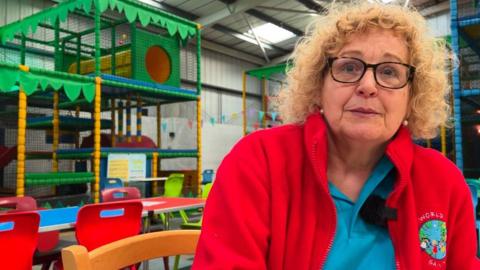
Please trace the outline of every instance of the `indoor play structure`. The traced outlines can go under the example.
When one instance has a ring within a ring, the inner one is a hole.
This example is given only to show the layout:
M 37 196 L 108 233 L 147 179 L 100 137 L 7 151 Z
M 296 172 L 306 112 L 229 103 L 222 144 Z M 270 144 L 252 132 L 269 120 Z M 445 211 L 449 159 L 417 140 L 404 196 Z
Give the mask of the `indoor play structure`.
M 271 95 L 269 93 L 271 89 L 269 83 L 271 82 L 275 82 L 279 84 L 281 89 L 283 85 L 283 78 L 275 78 L 276 75 L 283 76 L 286 72 L 287 68 L 287 62 L 273 66 L 269 66 L 248 70 L 243 73 L 242 102 L 243 134 L 245 135 L 259 128 L 264 128 L 280 122 L 277 112 L 275 112 L 269 102 L 269 99 L 273 98 L 275 94 Z M 256 78 L 261 81 L 262 110 L 257 111 L 252 108 L 248 109 L 246 96 L 247 92 L 247 76 L 251 76 Z
M 69 0 L 0 28 L 0 43 L 14 49 L 19 56 L 16 62 L 0 62 L 0 96 L 3 104 L 9 104 L 15 110 L 3 111 L 0 116 L 18 120 L 17 147 L 0 146 L 0 169 L 6 166 L 13 160 L 17 160 L 16 177 L 16 196 L 25 196 L 25 186 L 56 186 L 68 184 L 91 183 L 92 200 L 98 203 L 100 179 L 106 177 L 108 157 L 113 154 L 143 154 L 146 158 L 146 177 L 156 177 L 160 170 L 159 159 L 185 157 L 197 159 L 197 179 L 200 179 L 201 166 L 200 45 L 200 25 L 133 0 Z M 196 121 L 197 149 L 162 149 L 160 133 L 161 117 L 160 109 L 163 104 L 196 101 L 197 116 Z M 196 67 L 197 75 L 196 90 L 180 88 L 180 49 L 192 38 L 196 39 Z M 29 129 L 45 130 L 52 151 L 44 152 L 32 152 L 25 148 Z M 157 144 L 150 138 L 142 134 L 142 112 L 144 107 L 156 107 L 157 125 Z M 51 159 L 51 173 L 30 173 L 24 162 L 28 159 Z M 52 110 L 52 115 L 28 117 L 28 108 L 47 108 Z M 59 171 L 58 163 L 64 159 L 75 163 L 75 171 Z M 132 108 L 136 109 L 136 135 L 131 132 L 131 120 Z M 43 54 L 43 64 L 33 60 L 39 53 Z M 60 143 L 75 145 L 70 149 L 60 149 Z M 80 141 L 80 133 L 91 132 L 89 136 Z M 110 112 L 108 119 L 101 119 L 102 112 Z M 157 188 L 153 182 L 153 193 Z M 51 61 L 51 67 L 44 64 Z
M 480 146 L 478 142 L 478 137 L 480 133 L 479 116 L 480 112 L 478 109 L 480 102 L 480 78 L 479 74 L 480 66 L 480 53 L 478 41 L 480 37 L 480 19 L 479 12 L 480 8 L 478 1 L 468 0 L 464 1 L 450 0 L 451 14 L 451 47 L 454 53 L 458 56 L 459 62 L 456 68 L 452 69 L 453 103 L 454 111 L 455 163 L 464 173 L 465 177 L 478 178 L 480 170 L 478 166 L 479 162 L 478 153 Z

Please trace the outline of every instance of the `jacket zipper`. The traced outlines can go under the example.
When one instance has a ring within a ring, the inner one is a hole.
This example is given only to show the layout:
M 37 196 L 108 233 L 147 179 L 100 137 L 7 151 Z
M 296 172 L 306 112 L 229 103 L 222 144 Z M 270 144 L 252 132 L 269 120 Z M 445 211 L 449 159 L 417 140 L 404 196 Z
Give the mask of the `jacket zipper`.
M 322 259 L 320 263 L 320 268 L 318 269 L 323 269 L 323 267 L 325 263 L 334 241 L 334 237 L 336 228 L 336 222 L 337 218 L 336 214 L 335 207 L 334 205 L 331 205 L 333 210 L 333 214 L 335 226 L 334 232 L 331 234 L 328 246 L 325 254 Z M 395 244 L 397 239 L 396 234 L 390 233 L 390 237 L 391 236 L 393 241 L 394 247 L 395 265 L 397 270 L 401 270 L 400 263 L 400 262 L 398 258 L 398 249 L 395 249 Z M 316 157 L 317 151 L 317 142 L 316 142 L 313 147 L 313 161 L 315 168 L 319 171 L 318 165 Z M 399 169 L 399 178 L 401 178 L 400 171 Z M 328 200 L 332 203 L 333 204 L 332 200 Z M 395 165 L 396 169 L 397 168 L 399 167 Z
M 336 228 L 336 224 L 337 218 L 335 209 L 335 205 L 333 205 L 333 201 L 331 200 L 327 200 L 331 202 L 333 211 L 334 223 L 335 224 L 333 232 L 330 237 L 326 252 L 325 253 L 325 254 L 320 262 L 320 267 L 316 269 L 323 269 L 323 267 L 325 263 L 329 253 L 333 245 Z M 317 151 L 317 142 L 316 142 L 313 147 L 313 162 L 315 167 L 318 172 L 319 170 L 318 165 L 316 157 Z
M 398 251 L 399 250 L 395 249 L 395 244 L 397 239 L 396 234 L 392 234 L 391 231 L 392 230 L 394 229 L 391 229 L 390 231 L 389 229 L 390 235 L 392 238 L 392 242 L 394 247 L 394 251 L 395 261 L 396 269 L 399 270 L 401 269 L 400 264 L 398 253 Z
M 392 239 L 392 243 L 394 247 L 394 253 L 395 259 L 396 269 L 399 270 L 401 269 L 400 265 L 399 256 L 398 254 L 399 250 L 395 248 L 395 247 L 397 243 L 397 238 L 398 240 L 397 233 L 398 233 L 396 229 L 394 231 L 394 228 L 390 228 L 389 231 L 390 236 Z M 401 170 L 400 170 L 398 165 L 396 164 L 396 160 L 391 154 L 389 155 L 387 154 L 390 158 L 398 172 L 399 176 L 398 175 L 398 179 L 401 183 L 402 178 L 403 179 Z M 392 191 L 392 193 L 390 197 L 390 199 L 392 195 L 394 195 Z

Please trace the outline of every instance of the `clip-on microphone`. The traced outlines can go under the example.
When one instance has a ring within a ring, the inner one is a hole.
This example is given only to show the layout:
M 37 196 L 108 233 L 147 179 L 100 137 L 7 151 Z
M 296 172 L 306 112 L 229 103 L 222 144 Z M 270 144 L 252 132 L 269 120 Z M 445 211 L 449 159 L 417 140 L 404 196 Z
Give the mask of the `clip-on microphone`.
M 397 218 L 397 209 L 388 207 L 386 205 L 386 200 L 381 197 L 377 195 L 370 195 L 365 202 L 361 208 L 359 215 L 363 218 L 365 222 L 376 225 L 381 226 L 387 228 L 387 219 L 396 220 Z

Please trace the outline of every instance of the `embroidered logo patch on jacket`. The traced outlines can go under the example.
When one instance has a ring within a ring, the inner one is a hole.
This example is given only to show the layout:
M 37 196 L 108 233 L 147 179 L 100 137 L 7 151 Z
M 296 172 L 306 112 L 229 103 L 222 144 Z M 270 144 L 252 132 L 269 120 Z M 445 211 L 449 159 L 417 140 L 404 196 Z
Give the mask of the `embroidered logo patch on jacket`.
M 446 249 L 447 245 L 446 241 L 447 237 L 447 231 L 446 224 L 444 221 L 437 219 L 432 219 L 423 223 L 419 230 L 420 246 L 423 251 L 427 253 L 430 257 L 434 259 L 441 260 L 445 258 L 446 254 Z

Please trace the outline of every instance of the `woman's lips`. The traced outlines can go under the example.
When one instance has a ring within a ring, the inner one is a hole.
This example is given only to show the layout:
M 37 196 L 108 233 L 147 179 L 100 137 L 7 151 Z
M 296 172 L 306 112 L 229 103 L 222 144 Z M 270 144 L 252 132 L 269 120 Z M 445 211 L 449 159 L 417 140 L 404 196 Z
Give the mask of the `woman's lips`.
M 348 111 L 356 115 L 363 116 L 375 116 L 380 114 L 376 111 L 372 109 L 366 108 L 356 108 L 348 110 Z

